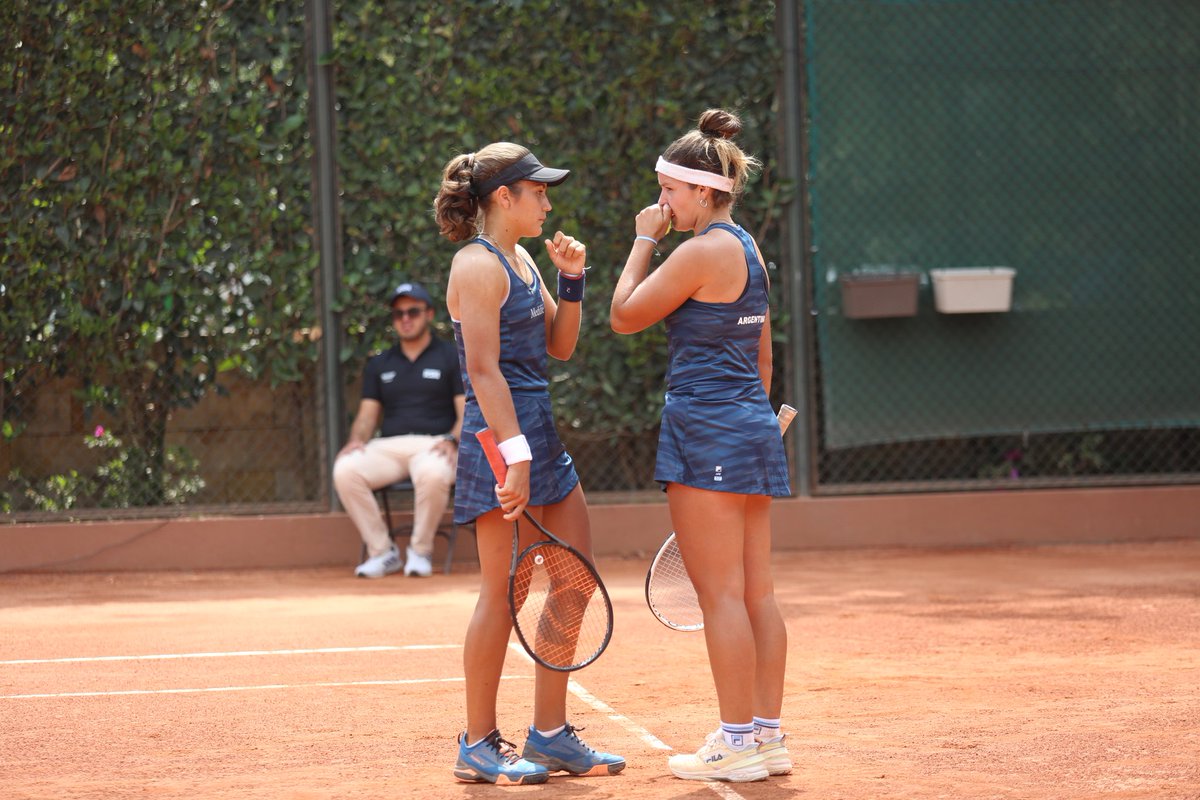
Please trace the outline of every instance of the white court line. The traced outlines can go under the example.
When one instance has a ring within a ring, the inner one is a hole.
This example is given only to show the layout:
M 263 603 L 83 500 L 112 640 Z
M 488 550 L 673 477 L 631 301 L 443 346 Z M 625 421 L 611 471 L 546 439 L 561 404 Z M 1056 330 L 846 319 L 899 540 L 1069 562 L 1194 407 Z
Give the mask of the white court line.
M 437 645 L 374 646 L 216 652 L 30 659 L 0 661 L 0 666 L 13 666 L 37 664 L 80 663 L 190 659 L 347 653 L 389 652 L 462 648 L 460 644 Z M 258 691 L 304 688 L 330 688 L 364 686 L 392 686 L 431 683 L 464 682 L 466 678 L 459 678 L 329 682 L 148 690 L 134 690 L 6 695 L 0 695 L 0 700 L 71 698 Z M 654 749 L 668 751 L 674 750 L 640 724 L 621 714 L 586 690 L 582 685 L 572 678 L 568 684 L 569 690 L 581 700 Z M 725 800 L 745 800 L 740 794 L 724 784 L 706 782 L 702 784 Z M 530 664 L 535 663 L 518 643 L 512 642 L 508 645 Z M 501 680 L 529 678 L 533 676 L 502 676 Z
M 601 713 L 655 749 L 670 751 L 675 749 L 660 740 L 647 729 L 626 716 L 616 713 L 614 709 L 594 696 L 573 678 L 568 681 L 568 689 L 576 696 L 595 710 Z M 729 786 L 721 783 L 705 781 L 700 785 L 711 790 L 724 800 L 746 800 L 743 796 Z M 535 663 L 525 650 L 515 642 L 510 642 L 509 647 L 518 653 L 530 663 Z
M 162 660 L 259 656 L 294 655 L 338 653 L 383 652 L 461 648 L 460 644 L 436 645 L 376 646 L 298 649 L 187 653 L 120 656 L 75 657 L 40 659 L 31 659 L 0 661 L 0 666 L 39 664 L 103 662 L 126 661 Z
M 645 743 L 656 749 L 669 751 L 674 749 L 663 742 L 646 729 L 629 718 L 616 712 L 609 706 L 598 699 L 572 678 L 568 683 L 568 687 L 571 692 L 599 712 L 607 714 L 609 718 L 640 738 Z
M 615 712 L 615 710 L 595 697 L 572 677 L 568 683 L 569 690 L 595 710 L 607 716 L 627 731 L 655 749 L 668 750 L 673 749 L 655 736 L 648 730 L 631 719 Z M 509 647 L 531 664 L 535 663 L 523 647 L 514 642 L 510 642 Z
M 39 699 L 149 695 L 235 692 L 306 688 L 332 688 L 362 686 L 391 686 L 436 683 L 465 682 L 464 676 L 455 678 L 358 681 L 350 682 L 323 682 L 292 684 L 278 684 L 197 688 L 187 688 L 148 690 L 131 690 L 57 693 L 14 695 L 0 695 L 0 700 Z M 533 676 L 501 676 L 501 680 L 527 679 Z

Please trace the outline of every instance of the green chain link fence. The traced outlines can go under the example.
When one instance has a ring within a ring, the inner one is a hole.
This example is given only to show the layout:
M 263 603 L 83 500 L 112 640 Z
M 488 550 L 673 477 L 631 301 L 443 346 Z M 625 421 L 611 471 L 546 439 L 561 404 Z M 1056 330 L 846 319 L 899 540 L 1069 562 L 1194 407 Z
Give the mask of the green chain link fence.
M 453 153 L 511 137 L 576 171 L 554 195 L 554 225 L 583 233 L 592 258 L 588 311 L 577 357 L 554 368 L 555 413 L 591 492 L 649 491 L 666 353 L 661 329 L 629 338 L 611 335 L 603 312 L 632 234 L 632 214 L 655 198 L 653 157 L 710 105 L 738 109 L 747 125 L 742 144 L 766 162 L 736 216 L 757 235 L 768 260 L 788 266 L 773 279 L 777 404 L 785 399 L 795 358 L 810 364 L 809 481 L 817 493 L 1192 481 L 1200 477 L 1200 152 L 1200 5 L 1182 0 L 813 0 L 801 3 L 806 186 L 794 187 L 779 172 L 781 44 L 772 3 L 730 0 L 567 4 L 538 0 L 401 3 L 358 0 L 334 4 L 344 265 L 335 302 L 342 319 L 341 392 L 352 411 L 364 356 L 387 343 L 383 290 L 403 276 L 424 280 L 440 298 L 454 246 L 438 238 L 429 209 L 443 162 Z M 0 5 L 0 327 L 0 504 L 6 519 L 328 509 L 323 402 L 310 197 L 312 175 L 303 9 L 273 1 L 183 6 L 161 0 L 25 1 Z M 1005 310 L 980 314 L 938 311 L 939 271 L 998 267 L 1014 271 Z M 802 255 L 782 250 L 781 210 L 801 198 L 808 237 Z M 778 300 L 798 280 L 809 308 L 791 309 Z
M 810 253 L 818 415 L 817 479 L 822 491 L 869 491 L 1006 484 L 1061 485 L 1083 482 L 1195 481 L 1200 472 L 1200 150 L 1200 5 L 1189 2 L 945 2 L 941 0 L 812 0 L 806 6 Z

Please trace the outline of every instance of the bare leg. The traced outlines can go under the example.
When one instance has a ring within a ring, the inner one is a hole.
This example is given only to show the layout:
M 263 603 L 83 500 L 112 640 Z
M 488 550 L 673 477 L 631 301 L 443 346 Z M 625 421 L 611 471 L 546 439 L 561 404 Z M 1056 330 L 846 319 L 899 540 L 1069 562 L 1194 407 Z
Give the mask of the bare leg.
M 463 653 L 466 690 L 467 734 L 468 742 L 476 742 L 498 726 L 497 718 L 497 694 L 512 626 L 507 604 L 507 578 L 511 555 L 512 523 L 503 519 L 498 509 L 480 517 L 476 522 L 481 578 L 478 600 L 466 634 Z
M 755 632 L 747 609 L 744 561 L 747 495 L 714 492 L 673 484 L 667 490 L 671 516 L 685 565 L 695 587 L 704 618 L 706 643 L 723 722 L 751 722 L 754 706 L 754 676 L 757 670 Z
M 585 496 L 581 486 L 577 486 L 562 502 L 552 505 L 530 510 L 550 530 L 590 558 L 592 558 L 590 524 Z M 535 675 L 534 727 L 544 731 L 552 730 L 566 723 L 566 695 L 570 674 L 536 666 Z
M 747 500 L 745 560 L 746 606 L 754 633 L 756 657 L 753 710 L 757 716 L 768 719 L 780 718 L 786 665 L 787 630 L 774 595 L 771 562 L 770 498 L 765 496 L 749 496 Z

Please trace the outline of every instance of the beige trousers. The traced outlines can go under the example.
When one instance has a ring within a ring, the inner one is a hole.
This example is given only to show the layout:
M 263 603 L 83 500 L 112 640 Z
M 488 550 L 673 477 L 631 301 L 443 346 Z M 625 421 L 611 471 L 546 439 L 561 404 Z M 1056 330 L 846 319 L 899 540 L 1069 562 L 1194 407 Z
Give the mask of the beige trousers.
M 371 558 L 386 552 L 391 544 L 382 514 L 373 494 L 374 490 L 408 478 L 414 485 L 414 517 L 410 545 L 415 552 L 427 557 L 432 555 L 436 530 L 447 507 L 450 491 L 455 479 L 456 464 L 450 459 L 431 450 L 441 440 L 440 436 L 413 434 L 372 439 L 363 448 L 339 457 L 333 467 L 333 482 L 340 501 L 358 530 Z

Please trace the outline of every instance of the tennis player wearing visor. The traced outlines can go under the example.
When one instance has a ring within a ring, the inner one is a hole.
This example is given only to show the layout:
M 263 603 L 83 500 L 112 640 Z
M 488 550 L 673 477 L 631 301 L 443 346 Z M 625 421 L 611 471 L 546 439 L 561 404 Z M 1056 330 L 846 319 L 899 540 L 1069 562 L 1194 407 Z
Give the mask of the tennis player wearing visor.
M 506 593 L 512 544 L 511 525 L 525 509 L 591 560 L 591 536 L 586 500 L 571 458 L 556 433 L 548 389 L 547 356 L 569 360 L 577 343 L 585 283 L 586 248 L 582 242 L 560 231 L 543 241 L 546 255 L 557 269 L 557 300 L 543 281 L 531 254 L 519 243 L 522 238 L 540 236 L 551 207 L 546 190 L 566 180 L 569 171 L 544 167 L 526 147 L 496 142 L 470 154 L 456 156 L 447 163 L 434 209 L 441 233 L 452 241 L 466 243 L 453 257 L 447 289 L 447 302 L 458 346 L 467 400 L 458 461 L 455 520 L 476 523 L 481 573 L 480 592 L 464 645 L 467 729 L 460 735 L 455 776 L 462 781 L 519 784 L 544 782 L 552 770 L 578 775 L 612 775 L 625 768 L 623 757 L 595 751 L 580 740 L 565 714 L 569 673 L 535 666 L 534 712 L 521 755 L 500 735 L 497 714 L 497 693 L 512 626 Z M 508 467 L 504 486 L 498 488 L 475 433 L 485 427 L 494 434 Z M 522 524 L 521 548 L 535 538 Z

